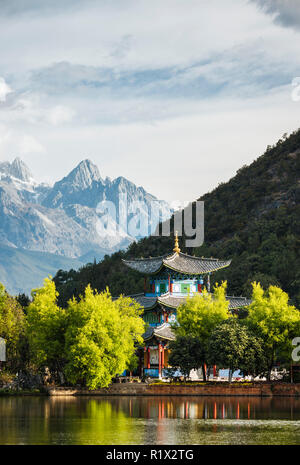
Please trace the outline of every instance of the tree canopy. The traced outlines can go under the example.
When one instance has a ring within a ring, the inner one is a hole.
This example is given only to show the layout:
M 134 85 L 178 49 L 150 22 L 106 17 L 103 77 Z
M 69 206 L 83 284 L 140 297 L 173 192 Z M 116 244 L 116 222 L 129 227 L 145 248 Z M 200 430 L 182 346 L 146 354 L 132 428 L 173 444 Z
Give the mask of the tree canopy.
M 112 377 L 122 373 L 125 369 L 132 365 L 132 361 L 137 345 L 142 343 L 142 335 L 144 331 L 144 323 L 140 316 L 143 310 L 134 300 L 122 296 L 114 302 L 108 290 L 99 294 L 94 292 L 89 285 L 79 301 L 75 299 L 69 302 L 67 312 L 66 351 L 68 359 L 65 371 L 68 379 L 74 383 L 81 381 L 91 389 L 107 386 L 111 381 Z
M 197 337 L 182 336 L 178 335 L 175 340 L 170 342 L 169 345 L 170 352 L 169 359 L 169 364 L 173 367 L 173 372 L 177 369 L 179 369 L 186 379 L 189 375 L 191 370 L 198 369 L 205 363 L 204 354 L 200 343 Z
M 206 363 L 208 360 L 208 345 L 213 331 L 217 325 L 228 318 L 229 318 L 228 303 L 226 299 L 226 281 L 220 285 L 216 284 L 212 294 L 205 291 L 200 295 L 196 295 L 193 297 L 187 298 L 185 302 L 177 308 L 177 324 L 173 326 L 177 337 L 180 336 L 196 338 L 199 342 L 202 352 L 202 364 Z M 204 367 L 203 368 L 203 372 L 205 372 Z
M 289 295 L 276 286 L 270 286 L 265 292 L 259 283 L 253 283 L 252 303 L 249 307 L 248 314 L 246 321 L 249 326 L 256 334 L 262 338 L 263 342 L 264 351 L 268 361 L 268 373 L 269 377 L 272 368 L 276 360 L 280 360 L 280 355 L 287 351 L 291 353 L 293 349 L 292 340 L 294 337 L 299 335 L 300 329 L 300 314 L 299 310 L 289 304 Z
M 45 365 L 54 370 L 61 368 L 64 358 L 64 352 L 66 321 L 66 311 L 57 305 L 57 300 L 58 294 L 54 282 L 47 277 L 44 281 L 44 286 L 38 289 L 32 291 L 33 300 L 27 308 L 27 332 L 32 360 L 39 366 Z
M 113 300 L 108 290 L 99 294 L 88 286 L 80 298 L 70 300 L 66 309 L 60 308 L 57 304 L 58 295 L 54 282 L 50 279 L 46 279 L 42 288 L 33 291 L 33 300 L 27 310 L 27 332 L 32 358 L 38 367 L 47 366 L 54 371 L 62 370 L 71 383 L 82 383 L 91 389 L 107 386 L 115 375 L 121 374 L 125 369 L 134 366 L 136 346 L 142 343 L 142 335 L 144 331 L 144 323 L 141 317 L 142 309 L 133 299 L 121 296 L 117 299 Z
M 249 375 L 256 376 L 264 374 L 267 369 L 266 358 L 263 349 L 263 341 L 247 328 L 244 322 L 239 321 L 236 317 L 231 317 L 216 326 L 211 336 L 209 344 L 209 360 L 211 364 L 215 364 L 222 368 L 230 368 L 230 382 L 233 371 L 240 369 L 244 375 Z
M 4 286 L 0 282 L 0 336 L 5 340 L 6 346 L 6 356 L 8 365 L 13 369 L 17 369 L 23 361 L 22 350 L 24 349 L 25 337 L 25 317 L 22 308 L 14 298 L 7 293 Z

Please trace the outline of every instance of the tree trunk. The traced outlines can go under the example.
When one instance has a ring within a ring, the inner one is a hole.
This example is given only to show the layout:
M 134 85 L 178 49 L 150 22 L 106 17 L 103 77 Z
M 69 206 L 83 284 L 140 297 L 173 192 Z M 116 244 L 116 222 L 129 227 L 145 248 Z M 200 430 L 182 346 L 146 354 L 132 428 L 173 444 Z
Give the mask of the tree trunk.
M 206 375 L 205 364 L 203 364 L 202 367 L 203 381 L 206 382 Z
M 208 364 L 206 368 L 206 372 L 207 376 L 206 374 L 206 380 L 209 381 L 210 377 L 210 367 Z
M 228 377 L 229 383 L 233 382 L 232 381 L 232 380 L 233 371 L 230 367 Z
M 274 364 L 275 353 L 274 353 L 275 351 L 273 346 L 273 349 L 271 363 L 269 366 L 267 377 L 267 381 L 271 382 L 271 374 L 272 368 Z

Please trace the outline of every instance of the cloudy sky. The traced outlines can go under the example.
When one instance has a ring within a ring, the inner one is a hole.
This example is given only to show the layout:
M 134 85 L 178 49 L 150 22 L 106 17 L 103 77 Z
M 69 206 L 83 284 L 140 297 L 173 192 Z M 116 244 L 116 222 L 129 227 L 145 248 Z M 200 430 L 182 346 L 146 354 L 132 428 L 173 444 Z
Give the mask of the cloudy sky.
M 11 160 L 18 154 L 29 166 L 38 180 L 52 182 L 64 176 L 83 158 L 89 158 L 97 164 L 103 177 L 123 175 L 160 198 L 171 200 L 192 200 L 233 176 L 242 165 L 248 164 L 283 135 L 300 127 L 300 0 L 84 0 L 0 0 L 0 160 Z

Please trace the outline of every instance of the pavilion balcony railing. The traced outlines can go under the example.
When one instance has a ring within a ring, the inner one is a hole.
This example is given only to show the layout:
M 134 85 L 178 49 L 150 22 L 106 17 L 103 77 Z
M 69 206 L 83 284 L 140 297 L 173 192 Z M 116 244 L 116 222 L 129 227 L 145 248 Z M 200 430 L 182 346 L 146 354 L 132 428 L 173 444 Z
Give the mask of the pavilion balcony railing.
M 162 294 L 158 292 L 155 293 L 145 293 L 145 296 L 148 297 L 154 297 L 159 296 Z

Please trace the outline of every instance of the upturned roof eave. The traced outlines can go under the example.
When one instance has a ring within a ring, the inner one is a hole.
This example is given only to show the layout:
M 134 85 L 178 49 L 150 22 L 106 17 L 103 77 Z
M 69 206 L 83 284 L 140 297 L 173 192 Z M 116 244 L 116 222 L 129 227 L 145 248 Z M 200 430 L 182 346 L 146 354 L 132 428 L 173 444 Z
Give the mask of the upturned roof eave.
M 175 251 L 175 253 L 157 257 L 145 258 L 129 260 L 122 259 L 123 263 L 127 266 L 135 271 L 151 276 L 156 274 L 160 272 L 164 267 L 171 270 L 182 274 L 191 275 L 197 276 L 204 275 L 214 272 L 227 267 L 231 264 L 231 260 L 226 260 L 222 261 L 218 259 L 213 259 L 198 257 L 194 257 L 181 253 L 177 254 Z M 222 266 L 217 266 L 209 270 L 205 270 L 197 271 L 190 270 L 173 266 L 169 262 L 175 259 L 177 255 L 181 256 L 193 262 L 212 262 L 218 264 L 218 262 L 222 262 Z M 142 263 L 146 266 L 155 260 L 159 261 L 157 268 L 152 271 L 148 271 L 147 268 L 143 270 L 137 268 L 134 264 Z

